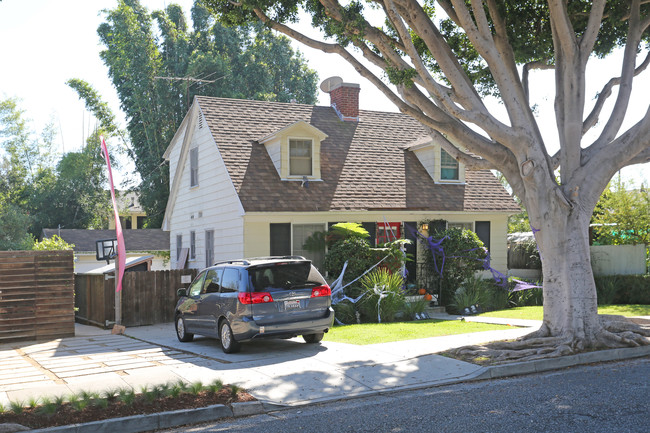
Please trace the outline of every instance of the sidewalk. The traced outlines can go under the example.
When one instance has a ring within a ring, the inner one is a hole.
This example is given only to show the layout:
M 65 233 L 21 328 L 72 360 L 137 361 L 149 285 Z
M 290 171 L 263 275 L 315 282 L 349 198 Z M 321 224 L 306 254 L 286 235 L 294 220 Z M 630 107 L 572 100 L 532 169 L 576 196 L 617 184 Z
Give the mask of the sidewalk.
M 67 395 L 83 390 L 96 391 L 129 386 L 138 390 L 142 387 L 181 379 L 188 382 L 200 381 L 206 385 L 216 379 L 243 387 L 268 407 L 291 406 L 386 392 L 546 370 L 581 363 L 649 355 L 650 347 L 597 352 L 529 363 L 518 363 L 495 367 L 483 367 L 436 354 L 454 347 L 520 337 L 537 329 L 542 322 L 528 321 L 510 329 L 361 346 L 323 341 L 321 345 L 307 345 L 301 339 L 260 341 L 243 345 L 241 353 L 228 355 L 222 352 L 217 340 L 197 336 L 193 342 L 181 343 L 176 339 L 173 324 L 128 328 L 125 335 L 111 335 L 109 331 L 76 324 L 76 337 L 45 342 L 0 344 L 0 403 L 6 406 L 10 400 L 28 401 L 32 397 Z M 513 320 L 500 319 L 501 323 L 513 325 Z

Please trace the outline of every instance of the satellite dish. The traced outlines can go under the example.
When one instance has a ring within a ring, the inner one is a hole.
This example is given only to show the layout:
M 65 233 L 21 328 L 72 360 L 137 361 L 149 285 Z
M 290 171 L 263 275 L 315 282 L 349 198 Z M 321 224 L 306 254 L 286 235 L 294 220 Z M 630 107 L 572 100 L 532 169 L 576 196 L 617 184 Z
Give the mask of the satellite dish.
M 343 82 L 342 78 L 337 76 L 333 76 L 326 79 L 320 84 L 320 89 L 325 93 L 329 93 L 335 88 L 342 84 Z

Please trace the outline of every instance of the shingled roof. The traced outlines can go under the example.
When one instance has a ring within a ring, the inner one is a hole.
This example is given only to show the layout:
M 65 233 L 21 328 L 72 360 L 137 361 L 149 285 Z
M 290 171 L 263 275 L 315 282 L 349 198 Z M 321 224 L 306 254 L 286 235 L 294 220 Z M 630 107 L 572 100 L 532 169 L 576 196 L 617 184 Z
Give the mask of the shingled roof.
M 54 235 L 59 235 L 65 242 L 75 245 L 74 251 L 79 252 L 96 252 L 96 240 L 115 239 L 115 230 L 58 229 L 43 229 L 42 234 L 42 238 L 50 238 Z M 159 229 L 135 229 L 133 230 L 123 230 L 124 239 L 126 251 L 169 251 L 170 240 L 169 239 L 169 233 Z
M 206 97 L 195 97 L 220 152 L 245 211 L 272 212 L 276 211 L 407 210 L 491 212 L 517 212 L 521 210 L 490 171 L 466 171 L 466 184 L 435 184 L 413 152 L 404 149 L 405 145 L 427 135 L 421 124 L 404 114 L 359 110 L 360 122 L 342 122 L 331 107 Z M 321 144 L 321 181 L 310 182 L 307 188 L 301 186 L 301 182 L 281 181 L 265 147 L 257 141 L 301 119 L 329 136 Z

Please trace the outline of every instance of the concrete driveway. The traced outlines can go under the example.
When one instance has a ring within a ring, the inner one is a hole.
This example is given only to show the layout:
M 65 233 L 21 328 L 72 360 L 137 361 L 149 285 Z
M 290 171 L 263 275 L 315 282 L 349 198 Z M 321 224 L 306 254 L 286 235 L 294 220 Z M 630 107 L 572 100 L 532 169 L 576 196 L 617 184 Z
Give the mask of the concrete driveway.
M 529 327 L 362 346 L 328 342 L 317 345 L 307 345 L 300 338 L 289 340 L 268 340 L 245 344 L 239 354 L 223 354 L 217 340 L 197 336 L 193 342 L 181 343 L 176 339 L 173 323 L 141 327 L 127 328 L 126 335 L 111 335 L 109 331 L 76 324 L 76 337 L 43 342 L 0 344 L 0 403 L 7 405 L 10 400 L 28 400 L 33 397 L 71 394 L 82 390 L 97 391 L 128 386 L 138 390 L 144 386 L 180 380 L 207 384 L 218 378 L 225 383 L 239 385 L 263 402 L 281 405 L 293 405 L 347 397 L 380 391 L 388 391 L 458 381 L 480 374 L 483 367 L 437 355 L 440 351 L 469 344 L 514 338 L 527 334 L 540 324 L 535 322 Z

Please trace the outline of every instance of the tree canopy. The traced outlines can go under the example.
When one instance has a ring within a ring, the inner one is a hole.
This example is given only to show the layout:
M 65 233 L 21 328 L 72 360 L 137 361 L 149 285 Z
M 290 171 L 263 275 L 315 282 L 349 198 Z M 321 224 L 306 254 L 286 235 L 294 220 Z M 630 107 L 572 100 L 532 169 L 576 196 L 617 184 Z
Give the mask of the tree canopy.
M 141 178 L 139 189 L 140 202 L 148 215 L 150 227 L 159 227 L 163 218 L 169 189 L 168 168 L 163 166 L 163 154 L 191 105 L 194 95 L 271 100 L 287 102 L 315 103 L 317 74 L 308 68 L 303 58 L 292 50 L 288 38 L 277 36 L 259 24 L 231 28 L 224 26 L 197 0 L 191 10 L 192 26 L 190 30 L 183 8 L 171 3 L 165 10 L 150 12 L 136 0 L 120 0 L 116 8 L 106 11 L 106 20 L 97 30 L 105 49 L 100 53 L 119 96 L 128 123 L 127 128 L 130 143 L 129 153 Z
M 98 131 L 88 139 L 86 146 L 77 152 L 70 152 L 58 158 L 52 148 L 54 129 L 50 124 L 39 134 L 31 131 L 28 120 L 15 99 L 0 100 L 0 218 L 0 239 L 0 249 L 30 249 L 34 238 L 39 237 L 43 228 L 61 227 L 70 228 L 101 228 L 108 225 L 106 208 L 108 201 L 104 188 L 105 182 L 104 164 L 99 150 Z
M 568 353 L 586 348 L 649 344 L 644 331 L 598 316 L 595 289 L 588 248 L 588 224 L 595 205 L 612 176 L 624 166 L 650 161 L 650 109 L 626 131 L 622 127 L 632 94 L 632 83 L 650 64 L 649 38 L 650 4 L 644 0 L 545 1 L 485 0 L 379 0 L 367 1 L 305 0 L 296 2 L 285 0 L 204 0 L 226 22 L 239 25 L 256 20 L 315 49 L 339 55 L 380 90 L 401 110 L 428 128 L 430 138 L 469 169 L 499 169 L 526 208 L 544 263 L 544 321 L 540 330 L 528 337 L 517 357 L 535 357 Z M 545 142 L 529 100 L 531 69 L 554 69 L 557 137 L 553 144 Z M 591 102 L 587 93 L 587 64 L 591 58 L 606 56 L 617 47 L 623 52 L 620 67 L 611 69 L 612 77 Z M 325 38 L 317 39 L 297 31 L 294 25 L 302 8 L 311 17 L 313 25 Z M 487 106 L 485 95 L 494 95 L 506 111 L 505 119 L 497 116 Z M 611 112 L 602 108 L 611 101 Z M 377 14 L 384 24 L 371 18 Z M 559 151 L 551 151 L 557 142 Z M 595 138 L 586 133 L 593 130 Z

